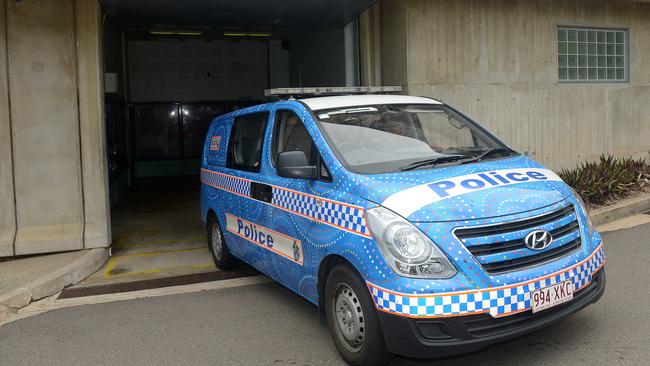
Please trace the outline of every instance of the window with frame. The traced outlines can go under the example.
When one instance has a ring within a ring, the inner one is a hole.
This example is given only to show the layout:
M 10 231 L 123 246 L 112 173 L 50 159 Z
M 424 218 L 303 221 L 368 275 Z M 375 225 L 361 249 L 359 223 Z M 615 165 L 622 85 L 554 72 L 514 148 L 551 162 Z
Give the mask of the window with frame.
M 557 30 L 558 54 L 558 80 L 562 82 L 623 82 L 629 79 L 628 61 L 628 30 L 620 29 L 596 28 L 587 28 L 560 26 Z
M 277 110 L 275 117 L 275 123 L 273 136 L 272 155 L 272 159 L 274 166 L 277 162 L 277 157 L 281 152 L 290 151 L 300 151 L 304 152 L 310 165 L 320 167 L 320 178 L 324 180 L 330 180 L 331 177 L 327 169 L 320 159 L 320 154 L 308 131 L 300 118 L 293 111 L 287 110 Z
M 234 169 L 256 172 L 259 172 L 260 168 L 261 155 L 265 130 L 269 115 L 268 111 L 237 116 L 234 119 L 231 134 L 229 141 L 227 159 L 227 166 Z

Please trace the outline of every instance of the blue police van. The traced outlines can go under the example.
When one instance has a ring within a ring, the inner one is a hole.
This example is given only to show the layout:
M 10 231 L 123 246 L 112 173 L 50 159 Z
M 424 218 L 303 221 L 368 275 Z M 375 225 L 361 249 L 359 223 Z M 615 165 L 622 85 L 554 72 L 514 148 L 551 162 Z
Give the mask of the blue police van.
M 424 97 L 370 93 L 378 90 L 356 88 L 357 94 L 293 97 L 229 113 L 215 119 L 209 128 L 203 153 L 201 175 L 201 216 L 206 224 L 208 242 L 217 266 L 225 271 L 240 259 L 318 306 L 336 346 L 345 361 L 354 365 L 374 365 L 388 363 L 393 353 L 414 358 L 440 358 L 469 352 L 537 330 L 598 301 L 605 289 L 604 248 L 579 196 L 550 170 L 511 149 L 484 128 L 449 105 Z M 297 94 L 301 91 L 270 91 L 269 95 Z

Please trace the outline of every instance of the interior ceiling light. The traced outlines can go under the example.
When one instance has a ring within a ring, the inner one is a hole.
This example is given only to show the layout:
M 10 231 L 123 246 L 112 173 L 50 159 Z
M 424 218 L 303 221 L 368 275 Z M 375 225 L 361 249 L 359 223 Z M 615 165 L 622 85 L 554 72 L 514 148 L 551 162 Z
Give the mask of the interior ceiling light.
M 270 37 L 273 33 L 261 32 L 248 33 L 240 32 L 224 32 L 223 34 L 224 36 L 235 37 Z
M 200 31 L 186 31 L 188 30 L 182 31 L 160 30 L 149 30 L 149 33 L 153 35 L 172 35 L 193 36 L 199 36 L 203 33 Z

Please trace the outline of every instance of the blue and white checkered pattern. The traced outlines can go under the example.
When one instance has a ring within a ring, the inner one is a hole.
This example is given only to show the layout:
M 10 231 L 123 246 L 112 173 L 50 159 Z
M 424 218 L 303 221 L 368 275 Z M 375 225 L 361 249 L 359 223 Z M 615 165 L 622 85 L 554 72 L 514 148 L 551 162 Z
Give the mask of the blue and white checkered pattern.
M 276 207 L 341 229 L 365 237 L 370 237 L 370 233 L 365 222 L 364 211 L 362 207 L 353 206 L 339 202 L 294 191 L 272 185 L 273 198 L 271 204 Z M 201 173 L 201 183 L 247 197 L 251 198 L 251 181 L 234 176 L 203 169 Z
M 591 282 L 593 274 L 599 270 L 603 264 L 605 258 L 602 244 L 586 261 L 551 275 L 535 281 L 504 287 L 465 292 L 426 295 L 422 296 L 396 293 L 387 291 L 372 284 L 368 283 L 373 298 L 378 309 L 404 316 L 419 317 L 439 317 L 487 312 L 494 317 L 504 316 L 531 308 L 531 291 L 568 280 L 572 281 L 575 293 Z
M 201 182 L 207 185 L 247 197 L 251 197 L 251 181 L 233 176 L 211 171 L 203 169 L 201 172 Z
M 296 192 L 277 187 L 273 187 L 273 197 L 272 204 L 278 207 L 307 217 L 314 220 L 325 223 L 368 238 L 370 234 L 365 221 L 363 208 L 354 206 L 347 205 L 342 203 Z

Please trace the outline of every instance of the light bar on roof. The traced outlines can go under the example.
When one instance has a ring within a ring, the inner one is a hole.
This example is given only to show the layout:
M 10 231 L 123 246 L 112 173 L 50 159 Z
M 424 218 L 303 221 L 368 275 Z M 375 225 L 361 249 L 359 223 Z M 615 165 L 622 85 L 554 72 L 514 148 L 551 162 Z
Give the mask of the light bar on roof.
M 294 88 L 277 88 L 265 90 L 264 95 L 268 97 L 282 97 L 315 95 L 334 95 L 357 94 L 377 94 L 398 93 L 402 92 L 402 86 L 362 86 L 360 87 L 316 87 Z

